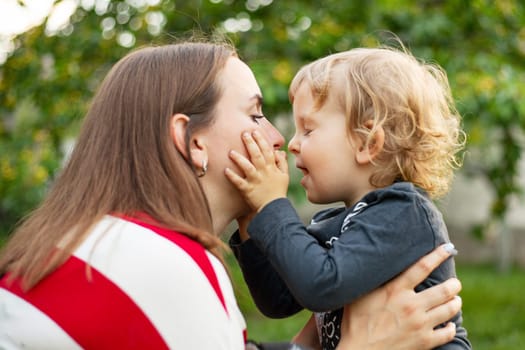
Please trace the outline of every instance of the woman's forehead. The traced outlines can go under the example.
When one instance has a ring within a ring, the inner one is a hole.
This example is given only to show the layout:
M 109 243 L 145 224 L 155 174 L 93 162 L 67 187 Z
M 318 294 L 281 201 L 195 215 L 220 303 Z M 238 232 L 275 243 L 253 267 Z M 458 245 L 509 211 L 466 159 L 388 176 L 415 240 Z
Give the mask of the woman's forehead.
M 230 57 L 227 61 L 222 73 L 222 87 L 224 95 L 232 95 L 239 99 L 239 102 L 246 103 L 258 104 L 262 103 L 262 94 L 259 86 L 251 69 L 241 60 L 235 57 Z

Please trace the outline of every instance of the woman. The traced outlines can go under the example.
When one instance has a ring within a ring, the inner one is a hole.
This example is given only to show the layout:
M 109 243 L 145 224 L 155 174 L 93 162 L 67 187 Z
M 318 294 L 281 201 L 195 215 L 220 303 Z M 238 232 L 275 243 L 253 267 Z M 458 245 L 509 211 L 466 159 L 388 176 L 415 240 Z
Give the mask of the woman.
M 222 262 L 221 252 L 224 246 L 219 236 L 233 219 L 249 217 L 249 208 L 224 175 L 224 168 L 233 166 L 228 156 L 230 148 L 245 153 L 240 135 L 243 131 L 259 129 L 276 150 L 282 147 L 285 139 L 262 114 L 262 94 L 252 72 L 236 55 L 234 49 L 226 45 L 205 43 L 183 43 L 142 49 L 129 54 L 116 64 L 103 81 L 87 114 L 74 151 L 44 201 L 13 234 L 0 256 L 0 273 L 5 274 L 0 282 L 0 347 L 98 348 L 243 349 L 246 341 L 246 326 L 235 301 L 231 283 Z M 343 333 L 344 349 L 360 348 L 375 338 L 356 334 L 355 329 L 377 325 L 385 310 L 394 310 L 400 322 L 381 325 L 393 334 L 381 343 L 390 349 L 406 345 L 407 335 L 417 329 L 417 340 L 408 343 L 413 348 L 435 344 L 454 334 L 436 333 L 432 328 L 457 312 L 459 302 L 452 297 L 461 289 L 457 280 L 438 286 L 426 295 L 416 295 L 408 304 L 405 294 L 413 292 L 412 279 L 423 277 L 416 269 L 347 309 L 347 331 Z M 448 255 L 442 250 L 435 257 Z M 430 265 L 424 261 L 418 267 Z

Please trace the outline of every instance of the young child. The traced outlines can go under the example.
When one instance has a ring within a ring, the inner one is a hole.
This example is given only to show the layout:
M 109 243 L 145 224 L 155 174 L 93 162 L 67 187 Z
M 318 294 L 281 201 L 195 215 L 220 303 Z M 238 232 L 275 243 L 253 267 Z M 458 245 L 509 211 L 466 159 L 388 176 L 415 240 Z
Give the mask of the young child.
M 310 201 L 319 204 L 343 202 L 345 207 L 326 209 L 316 214 L 309 226 L 305 227 L 286 197 L 288 182 L 287 162 L 283 154 L 274 152 L 258 133 L 243 135 L 250 160 L 233 151 L 230 156 L 244 176 L 226 168 L 226 176 L 242 193 L 256 212 L 246 231 L 243 227 L 232 237 L 231 245 L 240 264 L 253 297 L 260 310 L 269 317 L 287 317 L 304 308 L 314 311 L 318 335 L 317 348 L 334 350 L 339 340 L 343 306 L 390 280 L 434 248 L 450 240 L 442 216 L 431 200 L 447 194 L 455 169 L 461 165 L 458 156 L 464 145 L 464 134 L 460 126 L 460 117 L 455 109 L 446 74 L 440 67 L 420 61 L 406 51 L 385 47 L 376 49 L 360 48 L 327 56 L 302 67 L 293 80 L 290 89 L 296 131 L 289 144 L 289 151 L 296 156 L 295 166 L 304 174 L 301 183 Z M 456 275 L 454 263 L 450 258 L 431 274 L 416 290 L 422 290 Z M 471 349 L 460 313 L 451 320 L 457 327 L 456 338 L 441 349 Z

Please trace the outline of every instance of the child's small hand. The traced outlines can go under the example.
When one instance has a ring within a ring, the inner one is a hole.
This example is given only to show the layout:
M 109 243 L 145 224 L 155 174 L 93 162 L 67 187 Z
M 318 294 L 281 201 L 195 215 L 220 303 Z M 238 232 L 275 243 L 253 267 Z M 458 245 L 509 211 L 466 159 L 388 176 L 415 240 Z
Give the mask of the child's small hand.
M 257 213 L 256 211 L 252 211 L 252 212 L 237 218 L 238 229 L 239 231 L 239 236 L 242 243 L 250 238 L 250 236 L 247 229 L 250 222 Z
M 289 181 L 288 166 L 285 152 L 273 150 L 262 135 L 258 132 L 254 130 L 253 134 L 247 133 L 243 133 L 243 141 L 248 152 L 249 159 L 234 151 L 230 151 L 230 157 L 246 176 L 243 178 L 232 170 L 226 167 L 225 174 L 227 177 L 239 190 L 253 209 L 259 211 L 268 203 L 275 199 L 286 197 Z

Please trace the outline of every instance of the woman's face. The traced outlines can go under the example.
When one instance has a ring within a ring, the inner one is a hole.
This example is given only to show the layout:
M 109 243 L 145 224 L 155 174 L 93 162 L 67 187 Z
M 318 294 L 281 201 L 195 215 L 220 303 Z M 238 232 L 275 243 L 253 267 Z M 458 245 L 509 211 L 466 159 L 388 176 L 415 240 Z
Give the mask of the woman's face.
M 221 210 L 227 212 L 220 215 L 231 214 L 231 220 L 247 213 L 248 207 L 237 191 L 224 175 L 224 171 L 226 167 L 233 169 L 240 173 L 239 170 L 229 158 L 229 151 L 235 150 L 246 156 L 246 152 L 240 135 L 246 131 L 260 130 L 274 148 L 279 150 L 284 144 L 284 139 L 280 132 L 263 116 L 262 105 L 262 94 L 252 71 L 246 64 L 236 57 L 230 57 L 219 76 L 221 89 L 221 97 L 215 109 L 214 123 L 206 130 L 200 131 L 205 139 L 208 155 L 208 170 L 201 180 L 213 210 L 213 206 L 220 206 Z

